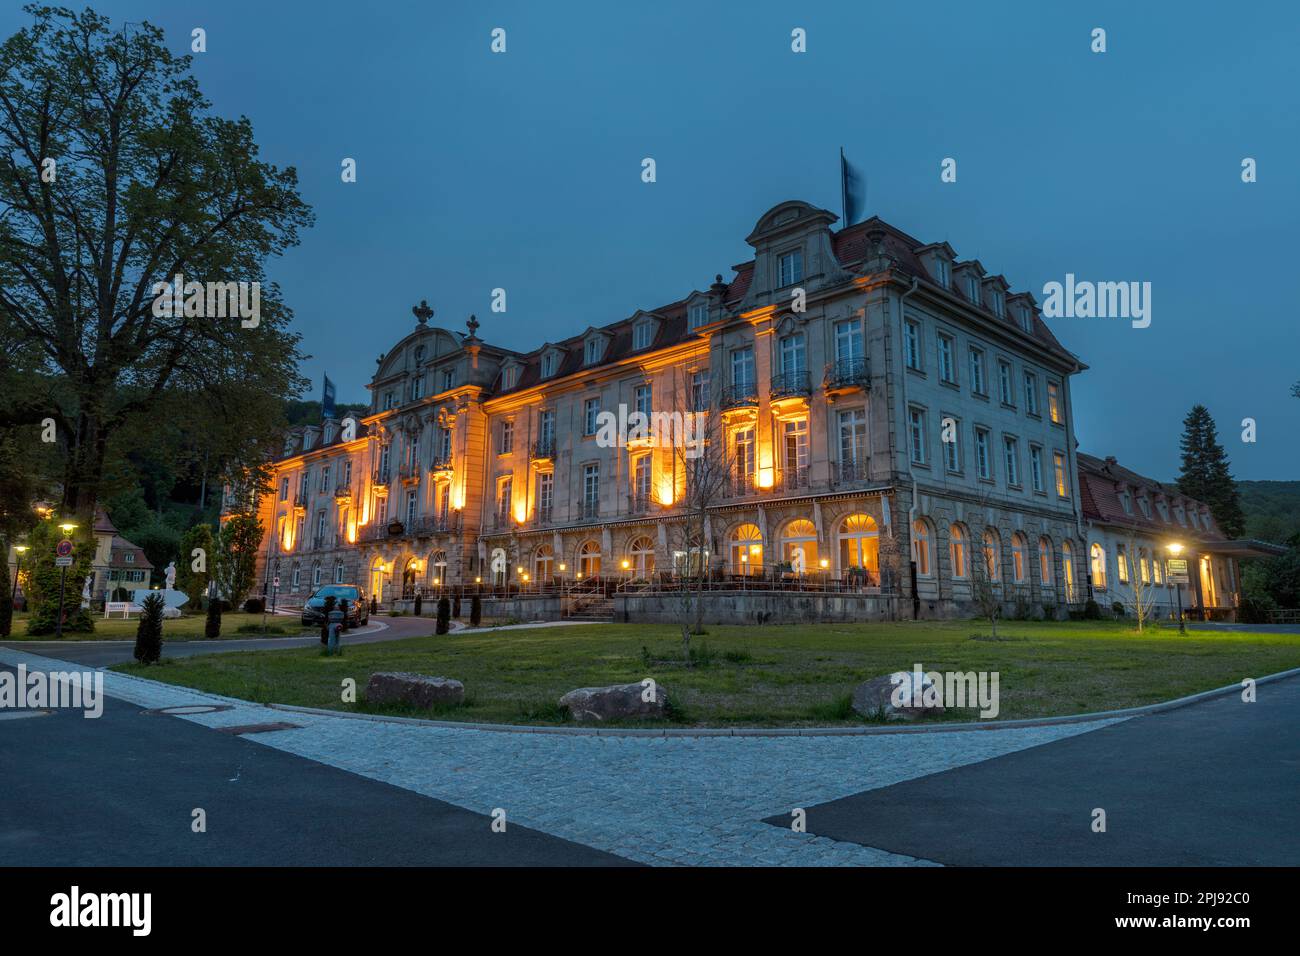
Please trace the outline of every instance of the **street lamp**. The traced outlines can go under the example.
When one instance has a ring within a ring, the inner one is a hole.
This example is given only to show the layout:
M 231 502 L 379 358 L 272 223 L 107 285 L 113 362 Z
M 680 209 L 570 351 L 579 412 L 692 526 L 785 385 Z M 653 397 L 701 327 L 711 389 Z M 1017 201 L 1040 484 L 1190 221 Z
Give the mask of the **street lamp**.
M 16 556 L 15 565 L 15 574 L 11 594 L 11 608 L 16 602 L 16 592 L 18 584 L 21 564 L 22 555 L 28 550 L 28 546 L 24 545 L 15 545 L 14 548 Z
M 59 611 L 56 626 L 56 639 L 61 639 L 65 608 L 64 604 L 67 564 L 61 565 L 60 584 Z M 65 521 L 58 526 L 67 538 L 77 528 L 76 524 Z
M 1175 585 L 1178 614 L 1179 633 L 1185 635 L 1186 631 L 1181 604 L 1181 593 L 1182 583 L 1180 579 Z M 1176 558 L 1182 553 L 1183 545 L 1177 542 L 1172 542 L 1167 545 L 1167 551 Z

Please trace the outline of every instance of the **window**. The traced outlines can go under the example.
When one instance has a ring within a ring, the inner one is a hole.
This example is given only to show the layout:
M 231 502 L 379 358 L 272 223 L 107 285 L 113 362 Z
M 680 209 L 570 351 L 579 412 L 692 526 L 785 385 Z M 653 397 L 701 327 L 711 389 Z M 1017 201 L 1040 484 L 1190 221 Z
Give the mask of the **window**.
M 809 441 L 808 422 L 806 418 L 783 422 L 783 441 L 784 455 L 783 464 L 784 478 L 787 484 L 803 484 L 807 473 L 809 450 Z
M 991 299 L 994 313 L 1000 318 L 1005 317 L 1004 295 L 1000 290 L 992 292 Z
M 328 463 L 322 466 L 319 491 L 325 493 L 329 491 L 329 483 L 332 467 L 332 465 Z
M 648 417 L 652 414 L 652 387 L 648 384 L 636 386 L 634 393 L 634 406 L 636 411 Z
M 344 580 L 344 566 L 341 561 L 336 563 L 335 567 L 334 580 L 334 584 L 342 584 Z
M 588 578 L 599 575 L 601 568 L 601 554 L 599 542 L 593 541 L 587 541 L 582 544 L 579 551 L 579 576 Z
M 452 432 L 450 428 L 444 427 L 440 427 L 438 431 L 437 457 L 440 461 L 449 462 L 452 456 Z
M 125 563 L 134 563 L 135 559 L 135 555 L 134 552 L 128 552 L 130 551 L 124 553 L 123 557 Z
M 1053 458 L 1056 490 L 1059 497 L 1064 498 L 1069 497 L 1068 475 L 1067 477 L 1065 459 L 1063 454 L 1059 452 L 1053 452 Z
M 381 447 L 379 466 L 379 477 L 381 481 L 386 480 L 390 470 L 390 465 L 391 445 L 386 444 Z
M 554 475 L 548 471 L 538 474 L 536 497 L 537 517 L 539 521 L 545 522 L 551 519 L 553 504 Z
M 870 515 L 860 513 L 850 515 L 842 522 L 837 537 L 839 546 L 840 572 L 852 569 L 861 569 L 879 574 L 879 534 L 876 522 Z
M 352 478 L 352 461 L 349 457 L 343 464 L 343 471 L 340 484 L 345 487 L 350 486 Z
M 733 463 L 735 474 L 746 479 L 752 478 L 755 467 L 754 440 L 754 431 L 751 427 L 736 430 L 733 434 Z
M 1151 520 L 1152 514 L 1149 499 L 1144 495 L 1138 499 L 1139 507 L 1144 517 Z
M 515 387 L 518 381 L 518 376 L 519 370 L 517 366 L 508 366 L 502 370 L 502 387 L 504 391 Z
M 1024 374 L 1024 385 L 1026 410 L 1028 414 L 1036 417 L 1040 414 L 1039 410 L 1037 377 L 1035 373 L 1027 371 Z
M 554 375 L 556 370 L 556 354 L 552 352 L 548 352 L 542 356 L 541 363 L 541 378 L 548 378 Z
M 1125 488 L 1119 495 L 1120 501 L 1123 509 L 1126 515 L 1132 515 L 1133 511 L 1132 506 L 1132 497 L 1130 492 Z
M 1000 558 L 1001 554 L 1000 545 L 1000 539 L 996 532 L 990 528 L 985 531 L 982 538 L 982 546 L 980 559 L 983 563 L 981 570 L 989 582 L 998 582 L 1001 578 Z
M 802 254 L 800 250 L 793 250 L 780 256 L 778 262 L 778 287 L 784 287 L 800 281 L 803 277 L 802 266 Z
M 1004 463 L 1007 485 L 1020 486 L 1018 448 L 1018 443 L 1016 439 L 1008 436 L 1004 436 Z
M 554 549 L 552 545 L 540 545 L 534 553 L 533 571 L 534 579 L 539 582 L 547 582 L 553 577 L 555 560 L 554 555 Z
M 292 577 L 292 587 L 295 592 L 300 588 L 301 573 L 301 569 L 296 563 L 293 568 Z
M 383 410 L 390 410 L 394 407 L 395 401 L 395 396 L 393 391 L 389 390 L 384 393 L 383 404 Z
M 281 478 L 280 493 L 280 501 L 287 501 L 289 496 L 289 479 L 287 476 Z
M 731 574 L 756 575 L 763 572 L 763 552 L 762 535 L 760 529 L 752 524 L 742 524 L 731 534 Z
M 787 375 L 801 372 L 806 369 L 805 356 L 805 341 L 802 333 L 784 336 L 780 341 L 779 353 L 781 373 Z
M 321 568 L 319 562 L 314 562 L 312 570 L 312 584 L 313 588 L 319 587 L 321 582 Z
M 955 342 L 952 336 L 941 333 L 937 337 L 938 371 L 941 382 L 951 384 L 956 384 L 954 356 L 955 348 Z
M 1044 588 L 1052 586 L 1053 580 L 1053 563 L 1052 544 L 1048 538 L 1042 537 L 1039 542 L 1039 551 L 1040 577 L 1041 583 Z
M 509 420 L 505 420 L 501 422 L 499 434 L 498 454 L 504 455 L 512 453 L 513 449 L 513 438 L 514 428 L 513 421 Z
M 1095 590 L 1105 590 L 1107 586 L 1106 581 L 1106 561 L 1104 549 L 1099 543 L 1094 543 L 1090 548 L 1091 571 L 1092 583 Z M 1123 577 L 1121 572 L 1121 581 Z
M 992 476 L 991 467 L 991 460 L 989 444 L 989 433 L 986 429 L 979 428 L 975 430 L 975 446 L 978 472 L 980 479 L 991 480 Z
M 419 375 L 414 378 L 411 389 L 411 401 L 420 400 L 424 394 L 424 386 L 425 380 L 423 375 Z
M 631 571 L 637 579 L 646 579 L 654 572 L 655 564 L 655 552 L 654 545 L 651 539 L 643 536 L 635 539 L 630 543 L 628 552 L 631 560 Z
M 585 364 L 589 365 L 594 364 L 600 360 L 602 352 L 602 342 L 598 338 L 594 338 L 587 341 L 585 347 Z
M 499 480 L 497 490 L 496 512 L 499 524 L 507 523 L 510 519 L 512 499 L 512 477 L 507 476 Z
M 1012 366 L 1009 362 L 998 360 L 1000 399 L 1001 403 L 1008 406 L 1015 406 L 1012 370 Z
M 653 326 L 650 321 L 643 321 L 634 325 L 633 334 L 633 349 L 643 349 L 649 347 L 652 338 Z
M 967 276 L 967 295 L 971 302 L 977 304 L 981 304 L 980 285 L 979 279 L 976 275 L 972 274 Z
M 1031 481 L 1033 491 L 1042 493 L 1044 490 L 1042 448 L 1037 446 L 1031 446 L 1030 450 L 1031 470 Z
M 591 436 L 596 434 L 598 427 L 598 419 L 600 411 L 600 402 L 599 398 L 589 398 L 584 401 L 584 435 Z
M 970 360 L 971 387 L 973 392 L 978 395 L 987 395 L 985 376 L 984 354 L 981 349 L 972 347 L 969 354 Z
M 955 419 L 945 419 L 942 440 L 946 471 L 953 473 L 961 473 L 961 460 L 960 437 L 961 431 L 959 421 Z M 951 420 L 951 428 L 946 424 Z
M 1188 515 L 1192 528 L 1199 529 L 1198 514 L 1193 508 L 1192 510 L 1188 511 Z
M 928 524 L 923 519 L 917 519 L 912 525 L 913 541 L 913 558 L 916 563 L 917 575 L 925 577 L 931 576 L 932 572 L 930 559 L 931 537 Z
M 1062 545 L 1062 559 L 1063 579 L 1067 603 L 1075 603 L 1077 599 L 1075 584 L 1075 573 L 1073 564 L 1072 547 L 1069 541 L 1064 541 Z
M 1118 579 L 1121 584 L 1128 584 L 1130 579 L 1129 558 L 1125 546 L 1121 545 L 1116 549 L 1117 567 L 1117 575 Z
M 950 266 L 947 260 L 941 256 L 935 256 L 936 274 L 936 278 L 939 284 L 945 288 L 949 288 L 950 278 Z
M 700 302 L 691 306 L 689 312 L 689 328 L 693 330 L 708 323 L 708 304 Z
M 555 433 L 554 424 L 555 412 L 550 409 L 540 411 L 538 420 L 539 442 L 543 449 L 551 449 L 554 443 Z
M 816 528 L 812 522 L 806 519 L 795 519 L 788 524 L 781 539 L 781 551 L 783 560 L 789 563 L 792 572 L 801 574 L 815 571 L 818 566 L 818 537 Z
M 1049 381 L 1047 387 L 1049 417 L 1052 423 L 1059 424 L 1063 422 L 1060 403 L 1059 385 L 1055 382 Z
M 442 370 L 441 375 L 441 391 L 448 391 L 455 387 L 456 377 L 456 373 L 454 368 L 447 368 Z
M 708 411 L 710 400 L 710 374 L 707 369 L 695 371 L 691 377 L 691 411 Z
M 1015 532 L 1012 537 L 1012 560 L 1013 582 L 1018 585 L 1027 583 L 1028 540 L 1022 532 Z
M 920 336 L 920 325 L 916 322 L 909 320 L 904 323 L 904 356 L 906 367 L 918 371 L 922 369 L 922 362 Z
M 966 555 L 966 537 L 962 528 L 955 524 L 949 528 L 950 538 L 950 558 L 952 570 L 952 574 L 955 579 L 965 579 L 968 574 Z
M 1169 512 L 1167 502 L 1163 500 L 1157 501 L 1157 508 L 1162 520 L 1167 524 L 1169 521 Z
M 857 470 L 857 466 L 865 466 L 867 458 L 866 441 L 866 417 L 863 409 L 854 409 L 840 412 L 838 416 L 840 440 L 840 458 L 842 466 L 854 466 L 854 476 L 863 477 Z
M 849 362 L 862 359 L 865 355 L 859 321 L 854 319 L 836 322 L 834 326 L 835 344 L 835 356 L 837 362 Z
M 651 491 L 651 455 L 647 453 L 637 457 L 633 464 L 633 486 L 632 491 L 634 499 L 639 505 L 643 506 L 649 503 Z
M 325 536 L 327 524 L 327 514 L 325 509 L 318 510 L 314 546 L 318 548 L 325 545 Z
M 591 516 L 597 513 L 600 489 L 600 475 L 598 463 L 584 465 L 583 476 L 583 504 L 584 516 Z
M 910 459 L 912 463 L 925 464 L 926 460 L 926 411 L 912 407 L 909 411 L 909 441 Z
M 1151 577 L 1149 563 L 1149 558 L 1147 549 L 1141 548 L 1139 552 L 1138 564 L 1140 577 L 1143 584 L 1147 584 L 1151 583 Z
M 417 492 L 413 490 L 407 492 L 406 501 L 406 518 L 405 523 L 408 530 L 412 528 L 415 522 L 417 505 Z
M 1032 333 L 1033 329 L 1033 314 L 1031 309 L 1027 306 L 1022 306 L 1020 310 L 1020 323 L 1023 330 L 1027 333 Z
M 754 384 L 754 358 L 752 346 L 731 351 L 731 370 L 732 386 L 738 389 L 747 388 L 752 388 Z

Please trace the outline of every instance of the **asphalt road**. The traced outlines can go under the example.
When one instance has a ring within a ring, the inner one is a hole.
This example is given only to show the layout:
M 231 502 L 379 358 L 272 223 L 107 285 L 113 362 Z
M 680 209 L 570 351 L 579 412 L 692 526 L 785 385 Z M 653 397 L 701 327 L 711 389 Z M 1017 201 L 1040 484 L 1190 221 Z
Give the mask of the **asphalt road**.
M 1096 731 L 806 809 L 808 832 L 953 865 L 1300 866 L 1300 676 L 1259 686 L 1257 703 L 1245 704 L 1234 694 L 1161 714 L 1132 719 Z M 1092 832 L 1093 812 L 1098 807 L 1106 812 L 1106 833 Z M 789 826 L 787 814 L 767 820 L 776 826 Z
M 63 640 L 59 641 L 12 641 L 0 642 L 2 646 L 94 667 L 107 667 L 133 660 L 134 641 L 91 641 Z M 205 654 L 267 649 L 278 649 L 319 645 L 318 636 L 220 640 L 168 641 L 163 644 L 163 657 L 184 657 Z M 402 638 L 431 635 L 436 623 L 430 618 L 399 617 L 389 618 L 376 615 L 371 617 L 368 627 L 346 632 L 342 640 L 345 646 L 380 642 Z
M 40 712 L 5 710 L 0 721 L 0 866 L 489 865 L 631 865 L 627 860 L 508 822 L 504 833 L 491 832 L 491 806 L 475 812 L 257 744 L 256 735 L 232 736 L 174 717 L 147 714 L 138 707 L 108 698 L 101 719 L 85 719 L 79 711 Z M 206 810 L 206 833 L 192 833 L 193 809 Z

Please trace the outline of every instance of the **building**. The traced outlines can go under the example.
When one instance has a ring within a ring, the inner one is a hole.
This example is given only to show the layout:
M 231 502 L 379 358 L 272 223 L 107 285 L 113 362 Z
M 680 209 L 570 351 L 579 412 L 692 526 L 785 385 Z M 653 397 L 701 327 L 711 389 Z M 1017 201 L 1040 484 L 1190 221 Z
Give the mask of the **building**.
M 149 587 L 153 566 L 141 548 L 121 536 L 106 514 L 100 509 L 96 509 L 93 531 L 96 546 L 91 568 L 91 593 L 95 601 L 114 600 L 114 592 L 121 588 L 125 593 L 118 597 L 125 601 L 130 591 Z
M 1181 494 L 1177 488 L 1140 475 L 1119 465 L 1114 456 L 1101 459 L 1081 453 L 1077 456 L 1081 483 L 1081 499 L 1088 541 L 1088 592 L 1102 605 L 1122 604 L 1128 614 L 1134 614 L 1138 593 L 1155 617 L 1168 618 L 1180 607 L 1204 618 L 1231 618 L 1240 602 L 1240 557 L 1266 557 L 1286 552 L 1282 547 L 1256 541 L 1225 539 L 1207 505 Z M 1167 563 L 1170 556 L 1187 561 L 1189 584 L 1177 586 L 1170 581 Z M 1177 546 L 1178 554 L 1170 550 L 1170 544 Z
M 273 469 L 273 487 L 255 503 L 266 534 L 261 573 L 289 604 L 328 582 L 359 582 L 386 603 L 412 598 L 417 590 L 469 584 L 543 589 L 552 582 L 607 581 L 657 583 L 702 561 L 724 580 L 796 581 L 861 596 L 856 613 L 939 616 L 966 613 L 981 580 L 1023 612 L 1057 614 L 1086 600 L 1088 531 L 1080 502 L 1070 381 L 1084 366 L 1052 336 L 1032 296 L 942 243 L 924 243 L 876 218 L 836 231 L 833 213 L 791 200 L 766 212 L 746 239 L 753 256 L 707 287 L 525 352 L 488 344 L 472 316 L 464 333 L 435 327 L 427 304 L 414 307 L 415 328 L 377 361 L 368 416 L 294 429 Z M 609 441 L 605 424 L 634 414 L 702 413 L 712 453 L 725 455 L 726 485 L 708 501 L 704 533 L 687 534 L 684 516 L 692 499 L 680 440 L 666 445 L 637 432 Z

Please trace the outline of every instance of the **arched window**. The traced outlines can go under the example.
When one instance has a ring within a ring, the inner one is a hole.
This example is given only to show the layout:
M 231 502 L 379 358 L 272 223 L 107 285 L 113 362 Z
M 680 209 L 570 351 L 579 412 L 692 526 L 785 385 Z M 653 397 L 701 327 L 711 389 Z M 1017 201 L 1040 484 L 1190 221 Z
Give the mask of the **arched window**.
M 751 575 L 761 573 L 763 562 L 763 550 L 761 533 L 758 527 L 752 524 L 744 524 L 735 529 L 731 538 L 731 573 Z
M 334 577 L 334 584 L 340 584 L 344 583 L 344 566 L 341 560 L 336 563 Z
M 916 563 L 918 577 L 923 576 L 927 577 L 932 575 L 931 554 L 932 539 L 928 523 L 923 519 L 917 519 L 912 525 L 913 543 L 913 557 Z
M 1091 571 L 1093 587 L 1098 590 L 1106 590 L 1106 561 L 1104 549 L 1099 543 L 1093 543 L 1090 550 L 1091 560 Z
M 1129 569 L 1129 556 L 1127 552 L 1127 548 L 1123 545 L 1119 545 L 1116 550 L 1117 572 L 1118 579 L 1121 584 L 1128 584 L 1130 576 Z
M 966 579 L 968 575 L 967 558 L 967 537 L 962 527 L 956 523 L 949 528 L 950 540 L 950 557 L 953 579 Z
M 1041 586 L 1045 589 L 1052 587 L 1054 583 L 1053 562 L 1053 546 L 1051 541 L 1048 537 L 1044 536 L 1039 539 L 1039 569 Z
M 583 578 L 591 578 L 599 575 L 601 571 L 601 554 L 599 542 L 593 540 L 588 540 L 581 545 L 579 552 L 579 572 Z
M 629 555 L 632 575 L 637 578 L 648 579 L 655 571 L 655 556 L 654 545 L 649 537 L 641 536 L 631 542 L 629 548 Z
M 382 593 L 385 569 L 384 561 L 382 557 L 376 557 L 371 564 L 370 575 L 370 593 L 377 600 L 383 600 Z
M 292 590 L 295 591 L 299 590 L 301 579 L 301 570 L 299 564 L 295 561 L 292 571 Z
M 548 581 L 554 576 L 554 546 L 547 544 L 543 544 L 538 547 L 534 553 L 533 564 L 533 577 L 536 582 L 541 583 Z
M 1139 571 L 1142 584 L 1150 584 L 1151 580 L 1148 549 L 1144 548 L 1140 548 L 1138 553 L 1139 557 Z
M 1067 603 L 1075 603 L 1077 598 L 1075 584 L 1075 578 L 1072 551 L 1072 546 L 1069 541 L 1063 541 L 1062 550 L 1063 579 L 1064 583 Z
M 426 573 L 428 581 L 434 587 L 446 586 L 447 582 L 447 570 L 448 564 L 446 552 L 442 550 L 436 550 L 430 554 L 427 564 Z
M 312 571 L 312 589 L 319 588 L 321 581 L 321 566 L 319 560 L 313 562 Z
M 851 514 L 842 521 L 838 534 L 840 565 L 839 571 L 843 572 L 857 568 L 878 572 L 879 566 L 879 535 L 876 522 L 869 514 Z
M 1012 538 L 1012 562 L 1013 582 L 1018 585 L 1027 584 L 1028 574 L 1027 568 L 1028 554 L 1028 542 L 1026 536 L 1021 532 L 1015 532 Z
M 991 583 L 1000 581 L 1001 575 L 1000 562 L 1001 558 L 1000 537 L 995 529 L 989 528 L 983 533 L 981 559 L 983 563 L 981 569 Z
M 812 573 L 818 569 L 818 545 L 815 525 L 807 519 L 797 519 L 790 522 L 785 528 L 781 543 L 783 560 L 791 565 L 791 570 L 796 573 Z

